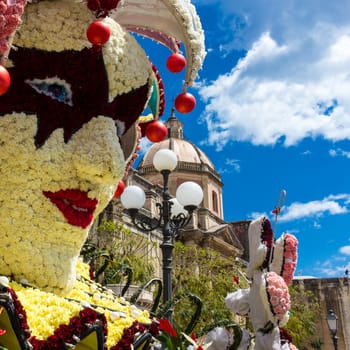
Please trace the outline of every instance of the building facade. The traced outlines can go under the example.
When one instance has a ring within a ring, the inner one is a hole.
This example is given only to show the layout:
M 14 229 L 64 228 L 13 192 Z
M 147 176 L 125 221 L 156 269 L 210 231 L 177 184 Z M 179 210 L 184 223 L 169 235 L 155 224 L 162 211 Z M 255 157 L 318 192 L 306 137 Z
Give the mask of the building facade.
M 316 336 L 323 340 L 322 350 L 333 350 L 335 349 L 332 336 L 327 324 L 326 317 L 329 310 L 333 310 L 338 318 L 338 325 L 336 334 L 338 350 L 350 350 L 350 286 L 348 277 L 340 278 L 305 278 L 302 277 L 294 279 L 293 284 L 302 290 L 311 291 L 319 303 L 322 311 L 316 324 Z
M 161 142 L 154 143 L 143 156 L 135 170 L 131 169 L 125 182 L 126 186 L 137 185 L 145 191 L 146 197 L 146 203 L 139 213 L 150 219 L 158 217 L 158 204 L 162 202 L 163 180 L 162 175 L 153 167 L 153 156 L 160 149 L 170 149 L 177 155 L 178 161 L 177 168 L 169 175 L 169 192 L 171 196 L 175 197 L 178 186 L 187 181 L 193 181 L 203 188 L 203 200 L 198 209 L 193 213 L 193 217 L 185 228 L 179 230 L 177 238 L 185 244 L 193 243 L 202 248 L 211 248 L 220 252 L 222 256 L 232 261 L 243 256 L 246 249 L 241 242 L 240 237 L 247 236 L 249 221 L 229 222 L 224 221 L 222 193 L 223 184 L 220 177 L 211 161 L 200 148 L 184 138 L 183 133 L 183 123 L 177 119 L 173 110 L 170 117 L 165 123 L 168 129 L 168 137 Z M 123 208 L 118 198 L 113 200 L 105 212 L 103 217 L 110 220 L 122 222 L 131 230 L 142 235 L 133 224 L 129 215 Z M 162 241 L 162 233 L 160 229 L 156 229 L 148 234 L 151 240 L 159 243 L 155 249 L 149 253 L 149 260 L 157 259 L 156 265 L 160 268 L 157 275 L 161 276 L 160 265 L 161 252 L 159 246 Z

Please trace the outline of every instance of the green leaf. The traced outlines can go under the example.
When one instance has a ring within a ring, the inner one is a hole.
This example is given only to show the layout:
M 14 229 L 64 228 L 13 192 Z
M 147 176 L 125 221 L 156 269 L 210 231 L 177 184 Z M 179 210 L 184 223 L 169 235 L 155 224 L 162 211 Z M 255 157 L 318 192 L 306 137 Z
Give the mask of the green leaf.
M 171 337 L 163 333 L 162 333 L 156 338 L 164 345 L 165 345 L 168 350 L 175 350 L 175 347 L 172 341 Z

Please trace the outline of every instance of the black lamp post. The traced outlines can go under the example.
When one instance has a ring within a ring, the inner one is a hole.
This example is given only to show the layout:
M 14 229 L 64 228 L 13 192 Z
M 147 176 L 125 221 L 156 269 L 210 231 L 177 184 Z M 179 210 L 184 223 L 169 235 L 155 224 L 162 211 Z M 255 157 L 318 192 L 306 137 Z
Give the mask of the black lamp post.
M 338 318 L 331 308 L 326 317 L 327 323 L 330 331 L 332 335 L 332 338 L 335 350 L 338 350 L 338 337 L 336 336 L 338 325 Z
M 168 302 L 172 296 L 172 254 L 174 247 L 174 240 L 179 229 L 184 227 L 189 223 L 193 212 L 203 200 L 203 191 L 199 185 L 190 181 L 182 183 L 177 189 L 176 194 L 176 198 L 171 198 L 168 188 L 168 181 L 170 173 L 177 167 L 177 157 L 175 153 L 168 149 L 161 149 L 154 155 L 153 162 L 154 167 L 163 175 L 163 182 L 162 203 L 156 204 L 159 210 L 159 218 L 150 218 L 140 215 L 139 211 L 143 206 L 146 199 L 144 191 L 139 186 L 130 186 L 126 187 L 121 197 L 122 204 L 128 211 L 132 219 L 133 224 L 141 231 L 148 232 L 158 228 L 162 228 L 163 239 L 160 246 L 162 251 L 162 262 L 163 284 L 164 288 L 163 293 L 163 303 Z M 170 310 L 167 315 L 168 320 L 172 321 L 172 311 Z

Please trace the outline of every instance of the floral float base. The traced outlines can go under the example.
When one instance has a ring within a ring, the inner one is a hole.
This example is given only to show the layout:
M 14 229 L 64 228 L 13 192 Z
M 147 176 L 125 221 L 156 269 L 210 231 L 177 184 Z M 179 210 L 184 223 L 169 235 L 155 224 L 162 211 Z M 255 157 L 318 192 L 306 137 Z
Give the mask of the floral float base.
M 0 346 L 10 349 L 56 350 L 69 349 L 74 347 L 78 350 L 84 343 L 90 350 L 112 350 L 131 349 L 132 344 L 141 344 L 136 349 L 149 343 L 153 335 L 158 334 L 158 325 L 150 319 L 147 311 L 142 311 L 123 299 L 118 297 L 112 292 L 80 275 L 72 292 L 65 297 L 59 297 L 55 294 L 44 292 L 30 286 L 26 286 L 13 282 L 6 283 L 6 277 L 0 278 L 0 331 Z M 88 272 L 88 266 L 79 262 L 80 270 L 84 271 L 85 276 Z

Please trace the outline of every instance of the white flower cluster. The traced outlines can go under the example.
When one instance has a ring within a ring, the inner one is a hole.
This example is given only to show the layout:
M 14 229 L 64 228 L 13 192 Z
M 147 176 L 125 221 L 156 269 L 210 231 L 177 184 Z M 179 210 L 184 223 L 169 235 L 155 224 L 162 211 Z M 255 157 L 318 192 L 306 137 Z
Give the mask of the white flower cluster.
M 201 25 L 200 19 L 196 13 L 195 8 L 190 2 L 189 0 L 168 0 L 167 2 L 176 9 L 177 14 L 182 20 L 185 30 L 184 32 L 187 37 L 185 43 L 187 42 L 190 47 L 193 54 L 191 58 L 192 60 L 192 65 L 187 75 L 186 80 L 190 86 L 197 76 L 198 71 L 201 69 L 204 59 L 206 55 L 204 41 L 204 32 Z
M 91 43 L 88 41 L 86 33 L 88 26 L 96 19 L 88 8 L 85 1 L 59 0 L 61 1 L 42 1 L 36 4 L 28 4 L 22 19 L 22 24 L 14 39 L 14 45 L 29 48 L 35 48 L 48 51 L 52 51 L 75 50 L 79 51 L 87 47 L 91 47 Z M 111 30 L 111 35 L 108 41 L 103 47 L 103 55 L 108 76 L 109 84 L 109 99 L 110 101 L 118 95 L 129 92 L 134 89 L 144 85 L 150 81 L 150 77 L 152 73 L 151 65 L 144 51 L 137 43 L 135 39 L 117 23 L 112 19 L 107 17 L 101 21 L 107 22 Z
M 43 191 L 55 192 L 60 190 L 75 189 L 87 192 L 89 198 L 97 199 L 98 203 L 94 216 L 103 210 L 113 196 L 116 184 L 123 175 L 125 163 L 123 153 L 116 135 L 116 128 L 113 120 L 102 116 L 94 118 L 75 133 L 67 144 L 64 142 L 62 129 L 55 130 L 44 145 L 38 150 L 33 143 L 37 128 L 37 120 L 35 116 L 14 113 L 0 118 L 0 133 L 1 137 L 0 150 L 0 201 L 1 205 L 0 218 L 0 274 L 11 275 L 18 281 L 25 278 L 31 283 L 41 288 L 59 293 L 68 291 L 74 285 L 76 261 L 82 245 L 86 238 L 88 230 L 68 224 L 60 210 L 43 195 Z
M 106 17 L 104 20 L 110 27 L 113 33 L 108 41 L 103 48 L 103 55 L 107 72 L 108 72 L 109 86 L 109 99 L 111 100 L 117 95 L 128 92 L 133 89 L 145 85 L 148 81 L 150 90 L 151 88 L 151 82 L 150 78 L 153 74 L 151 65 L 145 53 L 141 47 L 136 41 L 135 38 L 128 33 L 117 23 L 111 18 Z
M 87 10 L 87 4 L 83 1 L 61 0 L 59 1 L 43 1 L 32 4 L 28 3 L 22 16 L 22 23 L 14 38 L 14 45 L 30 48 L 35 48 L 48 51 L 81 50 L 89 45 L 86 35 L 86 31 L 89 24 L 95 19 L 91 11 Z
M 190 0 L 139 0 L 135 1 L 126 1 L 125 4 L 119 3 L 115 11 L 111 11 L 111 15 L 119 23 L 126 28 L 135 28 L 136 32 L 144 33 L 145 36 L 164 43 L 172 50 L 176 50 L 176 45 L 173 41 L 179 41 L 183 43 L 186 51 L 187 66 L 186 70 L 185 85 L 192 85 L 197 76 L 198 72 L 201 68 L 206 55 L 204 39 L 204 34 L 199 17 L 196 12 L 195 7 L 191 4 Z M 161 36 L 164 40 L 158 40 Z

